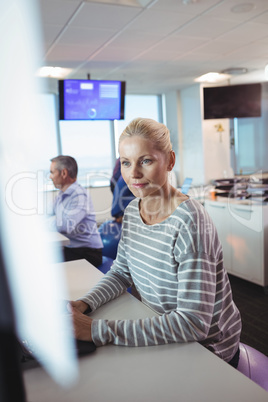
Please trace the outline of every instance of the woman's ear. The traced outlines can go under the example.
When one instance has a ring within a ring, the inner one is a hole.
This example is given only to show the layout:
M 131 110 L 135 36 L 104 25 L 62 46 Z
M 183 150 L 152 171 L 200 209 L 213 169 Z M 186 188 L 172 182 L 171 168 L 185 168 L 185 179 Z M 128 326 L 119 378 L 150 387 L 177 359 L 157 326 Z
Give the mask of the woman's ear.
M 169 161 L 168 165 L 167 170 L 170 171 L 172 170 L 175 164 L 176 158 L 175 153 L 172 149 L 169 153 Z

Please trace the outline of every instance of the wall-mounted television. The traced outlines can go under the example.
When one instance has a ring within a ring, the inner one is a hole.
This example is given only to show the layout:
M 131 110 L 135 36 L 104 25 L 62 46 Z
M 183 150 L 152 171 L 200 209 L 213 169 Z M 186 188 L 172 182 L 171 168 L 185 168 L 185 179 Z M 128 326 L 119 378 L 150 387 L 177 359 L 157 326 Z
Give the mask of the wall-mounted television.
M 64 80 L 59 80 L 59 120 L 117 120 L 124 119 L 125 94 L 126 88 L 126 83 L 123 81 L 99 80 L 89 80 L 68 79 Z
M 260 82 L 255 84 L 235 85 L 227 86 L 209 87 L 203 88 L 204 119 L 232 118 L 261 117 L 261 86 Z

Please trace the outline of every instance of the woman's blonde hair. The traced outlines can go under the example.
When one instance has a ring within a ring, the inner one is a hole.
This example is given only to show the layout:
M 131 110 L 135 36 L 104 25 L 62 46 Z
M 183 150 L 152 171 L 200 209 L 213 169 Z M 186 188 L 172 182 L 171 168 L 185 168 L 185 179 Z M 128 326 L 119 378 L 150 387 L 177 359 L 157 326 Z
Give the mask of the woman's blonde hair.
M 163 152 L 163 153 L 168 154 L 172 149 L 172 145 L 170 139 L 170 133 L 167 127 L 163 124 L 156 121 L 152 119 L 146 118 L 136 118 L 131 121 L 121 134 L 119 138 L 119 145 L 125 138 L 129 138 L 133 136 L 139 136 L 145 139 L 152 141 L 154 144 L 156 149 Z

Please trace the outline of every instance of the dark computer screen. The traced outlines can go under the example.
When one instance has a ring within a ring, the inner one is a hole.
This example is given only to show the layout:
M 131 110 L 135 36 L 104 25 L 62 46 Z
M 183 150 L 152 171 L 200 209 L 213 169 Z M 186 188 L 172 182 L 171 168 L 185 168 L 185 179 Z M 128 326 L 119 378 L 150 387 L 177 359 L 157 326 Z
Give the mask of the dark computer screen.
M 203 88 L 204 112 L 204 119 L 230 118 L 261 117 L 261 83 L 256 84 L 235 85 L 218 87 L 209 87 Z

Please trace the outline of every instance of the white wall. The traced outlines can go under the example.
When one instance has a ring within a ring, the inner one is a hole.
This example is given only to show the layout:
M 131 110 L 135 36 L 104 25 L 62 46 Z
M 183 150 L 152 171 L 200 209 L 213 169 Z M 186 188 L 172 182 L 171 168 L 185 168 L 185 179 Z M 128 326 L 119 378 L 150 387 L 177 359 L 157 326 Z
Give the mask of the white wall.
M 203 138 L 204 160 L 204 170 L 205 182 L 208 183 L 212 180 L 216 178 L 233 177 L 233 171 L 231 167 L 230 150 L 230 132 L 229 119 L 218 119 L 214 120 L 203 120 L 202 123 Z M 217 131 L 217 127 L 220 123 L 224 130 L 221 134 Z

